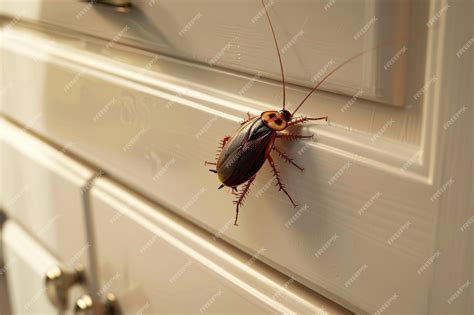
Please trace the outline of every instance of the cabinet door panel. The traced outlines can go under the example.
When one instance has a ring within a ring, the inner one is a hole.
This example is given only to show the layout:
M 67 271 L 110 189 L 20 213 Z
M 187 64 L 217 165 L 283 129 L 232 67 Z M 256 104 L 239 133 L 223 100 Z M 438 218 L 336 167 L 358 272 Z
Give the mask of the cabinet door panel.
M 99 282 L 99 295 L 105 294 L 109 291 L 117 295 L 120 304 L 125 313 L 133 313 L 143 309 L 147 313 L 197 313 L 201 312 L 250 314 L 275 312 L 284 313 L 315 313 L 323 308 L 328 311 L 343 313 L 348 312 L 319 295 L 304 290 L 291 279 L 272 274 L 269 268 L 254 261 L 259 257 L 247 257 L 242 262 L 242 257 L 229 250 L 221 249 L 212 241 L 212 237 L 163 210 L 144 201 L 105 179 L 99 179 L 92 190 L 91 203 L 95 226 L 98 258 Z
M 0 12 L 11 17 L 20 16 L 24 19 L 47 22 L 61 27 L 105 38 L 112 42 L 118 41 L 209 65 L 229 68 L 260 77 L 264 76 L 280 80 L 280 70 L 273 40 L 260 1 L 219 2 L 214 0 L 186 1 L 163 0 L 159 1 L 132 1 L 134 7 L 125 14 L 116 12 L 109 6 L 100 6 L 73 0 L 63 1 L 50 0 L 32 1 L 3 0 L 0 4 Z M 321 88 L 335 92 L 341 92 L 351 96 L 363 89 L 357 96 L 396 105 L 404 104 L 407 86 L 411 78 L 406 71 L 408 55 L 419 57 L 411 50 L 399 52 L 408 39 L 408 32 L 414 32 L 423 25 L 423 20 L 429 9 L 428 2 L 423 1 L 416 5 L 410 5 L 405 1 L 348 1 L 300 0 L 296 6 L 292 0 L 267 1 L 281 49 L 287 81 L 311 88 L 327 72 L 328 68 L 344 61 L 352 55 L 381 43 L 393 42 L 393 47 L 389 47 L 355 60 L 336 74 Z M 390 71 L 380 70 L 397 53 L 402 56 L 390 64 Z
M 78 38 L 51 36 L 16 27 L 5 32 L 2 44 L 2 55 L 9 82 L 2 94 L 2 111 L 40 133 L 64 145 L 74 140 L 73 151 L 99 166 L 134 189 L 251 254 L 264 247 L 260 258 L 272 266 L 354 309 L 376 312 L 390 304 L 386 312 L 422 314 L 446 308 L 452 314 L 469 308 L 468 293 L 451 305 L 445 302 L 471 274 L 472 249 L 472 241 L 458 228 L 468 224 L 472 214 L 469 200 L 461 202 L 451 196 L 471 196 L 472 178 L 469 173 L 472 126 L 464 113 L 470 113 L 472 76 L 466 41 L 472 19 L 470 1 L 461 1 L 447 9 L 443 1 L 429 1 L 433 15 L 444 12 L 428 41 L 428 52 L 419 66 L 427 69 L 410 68 L 410 76 L 422 76 L 425 82 L 410 84 L 413 106 L 398 110 L 351 98 L 322 92 L 312 95 L 300 113 L 310 116 L 330 115 L 330 125 L 308 125 L 307 133 L 314 133 L 318 141 L 280 145 L 306 167 L 303 174 L 283 166 L 284 161 L 277 161 L 289 190 L 303 208 L 293 209 L 285 197 L 272 188 L 272 175 L 267 167 L 259 174 L 240 217 L 240 227 L 232 228 L 233 209 L 231 196 L 216 190 L 218 182 L 203 166 L 203 160 L 212 159 L 219 139 L 236 131 L 246 111 L 257 114 L 280 104 L 281 87 L 271 82 L 161 56 L 117 44 L 103 55 L 106 42 L 93 40 L 85 36 Z M 300 100 L 307 90 L 291 87 L 287 92 L 291 100 Z M 26 85 L 30 87 L 29 93 L 15 93 Z
M 60 314 L 57 308 L 51 304 L 47 296 L 44 281 L 45 274 L 50 268 L 60 265 L 56 258 L 38 244 L 20 227 L 15 223 L 10 220 L 5 223 L 2 233 L 5 265 L 2 270 L 6 275 L 11 308 L 13 314 Z
M 31 80 L 34 94 L 19 98 L 13 91 L 20 83 L 3 93 L 4 113 L 26 124 L 40 114 L 33 128 L 38 132 L 66 146 L 69 140 L 75 143 L 71 150 L 94 163 L 130 187 L 183 216 L 251 255 L 263 248 L 261 259 L 276 269 L 354 310 L 377 311 L 395 292 L 406 291 L 401 303 L 392 303 L 393 312 L 426 312 L 431 273 L 427 272 L 418 277 L 416 271 L 435 251 L 436 203 L 430 200 L 434 190 L 425 173 L 430 169 L 430 150 L 424 146 L 414 146 L 393 136 L 407 129 L 418 135 L 422 126 L 425 135 L 436 135 L 435 123 L 423 124 L 414 107 L 411 113 L 384 108 L 380 119 L 372 119 L 372 112 L 361 115 L 359 121 L 350 113 L 341 112 L 341 105 L 351 103 L 350 98 L 319 93 L 310 99 L 302 113 L 316 117 L 328 113 L 334 125 L 311 125 L 304 133 L 314 133 L 318 142 L 282 142 L 277 144 L 306 168 L 303 174 L 274 156 L 289 191 L 301 207 L 294 209 L 283 194 L 273 187 L 271 170 L 267 164 L 259 173 L 240 216 L 240 227 L 232 227 L 234 213 L 233 198 L 222 190 L 217 191 L 218 181 L 203 165 L 203 160 L 213 159 L 219 139 L 234 133 L 247 109 L 256 114 L 275 105 L 274 97 L 281 92 L 280 87 L 268 82 L 262 82 L 161 57 L 155 60 L 155 72 L 142 69 L 154 56 L 141 56 L 139 50 L 110 49 L 107 58 L 98 54 L 103 43 L 89 42 L 86 50 L 80 39 L 63 41 L 54 35 L 55 47 L 48 46 L 47 35 L 18 29 L 17 36 L 7 35 L 3 44 L 6 67 L 11 74 L 17 68 L 15 78 L 25 78 L 30 72 L 49 79 L 42 83 Z M 412 225 L 396 241 L 387 242 L 407 221 Z M 249 92 L 255 99 L 238 94 L 239 87 L 246 87 L 249 82 L 253 84 Z M 404 128 L 404 124 L 391 123 L 395 121 L 412 121 L 417 128 Z M 291 89 L 288 96 L 301 97 L 304 91 Z M 358 131 L 357 124 L 370 126 L 367 133 Z M 350 129 L 340 128 L 342 115 Z M 360 274 L 356 281 L 348 282 L 355 274 Z M 427 153 L 418 159 L 419 149 Z M 354 109 L 362 104 L 357 100 Z
M 56 149 L 36 138 L 24 130 L 3 119 L 0 119 L 0 144 L 2 157 L 0 161 L 0 203 L 8 216 L 15 219 L 19 222 L 47 248 L 67 264 L 72 265 L 77 262 L 85 262 L 89 245 L 86 236 L 86 228 L 84 210 L 83 192 L 89 178 L 95 173 L 65 155 L 66 148 L 62 151 Z

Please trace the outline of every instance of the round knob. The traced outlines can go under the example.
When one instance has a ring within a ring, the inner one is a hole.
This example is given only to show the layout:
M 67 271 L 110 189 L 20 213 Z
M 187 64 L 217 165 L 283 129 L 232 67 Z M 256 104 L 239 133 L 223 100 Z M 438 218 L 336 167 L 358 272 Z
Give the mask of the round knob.
M 72 272 L 67 272 L 63 270 L 58 266 L 52 268 L 46 272 L 45 283 L 47 295 L 51 303 L 57 307 L 58 309 L 63 310 L 68 307 L 68 292 L 71 287 L 77 284 L 81 284 L 85 282 L 84 269 L 82 265 L 77 265 Z
M 94 300 L 87 294 L 82 296 L 76 301 L 75 308 L 75 315 L 119 315 L 117 303 L 115 295 L 111 293 L 107 293 L 105 302 L 101 303 L 94 302 Z

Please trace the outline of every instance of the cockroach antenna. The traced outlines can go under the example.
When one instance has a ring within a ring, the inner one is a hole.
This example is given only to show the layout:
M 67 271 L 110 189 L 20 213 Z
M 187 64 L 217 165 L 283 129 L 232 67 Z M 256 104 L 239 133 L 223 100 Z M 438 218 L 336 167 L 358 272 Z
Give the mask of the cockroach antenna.
M 314 87 L 304 98 L 297 107 L 291 114 L 293 116 L 310 96 L 317 91 L 320 86 L 333 74 L 338 70 L 348 63 L 369 52 L 385 46 L 393 44 L 392 40 L 380 44 L 376 46 L 363 51 L 351 57 L 342 63 L 338 65 L 320 80 Z M 272 22 L 267 9 L 267 5 L 265 4 L 264 0 L 260 0 L 263 8 L 265 12 L 272 35 L 276 50 L 279 62 L 282 81 L 283 107 L 282 105 L 284 111 L 286 108 L 286 84 L 284 72 L 283 64 L 279 47 Z
M 292 116 L 297 112 L 304 103 L 314 92 L 318 91 L 318 88 L 333 74 L 342 67 L 357 58 L 367 53 L 380 48 L 388 46 L 392 46 L 399 42 L 391 40 L 386 40 L 373 47 L 369 48 L 358 53 L 338 65 L 320 80 L 304 98 L 297 107 L 292 113 Z M 411 32 L 412 36 L 413 34 L 420 35 L 425 34 L 427 30 L 426 26 L 422 26 L 422 27 L 415 29 Z
M 284 72 L 283 65 L 281 57 L 281 55 L 279 47 L 274 30 L 270 17 L 268 13 L 267 8 L 264 2 L 264 0 L 261 0 L 262 5 L 264 10 L 265 10 L 266 16 L 272 33 L 273 39 L 275 44 L 278 57 L 280 66 L 282 80 L 283 98 L 283 109 L 287 108 L 286 107 L 286 88 Z
M 311 90 L 303 99 L 292 113 L 292 116 L 298 111 L 305 102 L 314 92 L 318 91 L 318 88 L 334 73 L 345 65 L 363 55 L 369 52 L 380 48 L 388 45 L 393 43 L 383 43 L 376 46 L 360 52 L 346 60 L 340 64 L 338 65 L 321 79 Z

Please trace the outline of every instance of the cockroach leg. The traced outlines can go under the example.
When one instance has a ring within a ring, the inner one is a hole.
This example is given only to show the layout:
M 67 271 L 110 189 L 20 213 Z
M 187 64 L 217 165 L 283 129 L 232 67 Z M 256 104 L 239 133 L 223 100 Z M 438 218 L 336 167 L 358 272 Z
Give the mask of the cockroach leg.
M 222 139 L 224 140 L 221 140 L 219 148 L 220 150 L 223 149 L 223 148 L 228 141 L 231 137 L 230 136 L 226 136 Z
M 305 169 L 294 162 L 294 159 L 290 158 L 286 153 L 275 147 L 273 147 L 273 151 L 274 149 L 279 155 L 282 159 L 299 169 L 302 173 L 304 170 Z
M 225 136 L 220 142 L 217 150 L 216 159 L 217 160 L 224 147 L 231 137 L 229 136 Z
M 250 179 L 249 179 L 241 191 L 237 194 L 238 196 L 237 200 L 236 200 L 233 202 L 236 206 L 236 213 L 235 218 L 234 225 L 238 225 L 237 222 L 238 221 L 239 209 L 243 204 L 249 192 L 250 187 L 256 176 L 254 176 Z
M 230 136 L 226 136 L 220 141 L 217 152 L 216 157 L 216 162 L 212 162 L 206 161 L 205 160 L 204 165 L 217 165 L 217 160 L 226 143 L 228 142 L 231 137 Z M 215 171 L 211 170 L 209 170 L 213 172 Z M 217 173 L 217 172 L 218 171 L 214 172 Z
M 235 196 L 238 195 L 239 195 L 239 191 L 238 191 L 237 187 L 230 187 L 229 193 Z
M 297 205 L 287 191 L 285 186 L 282 182 L 281 180 L 279 171 L 276 168 L 275 164 L 270 154 L 267 159 L 268 159 L 269 163 L 273 170 L 274 174 L 275 177 L 277 181 L 277 185 L 279 188 L 279 190 L 284 192 L 287 196 L 295 208 L 297 207 Z
M 231 137 L 230 136 L 226 136 L 220 141 L 217 152 L 216 159 L 217 160 L 224 147 Z
M 247 112 L 247 118 L 240 122 L 242 123 L 239 124 L 243 125 L 255 118 L 258 116 L 253 116 L 249 114 L 251 113 Z
M 312 117 L 302 117 L 289 122 L 288 125 L 289 126 L 291 126 L 307 122 L 308 121 L 324 120 L 326 121 L 328 120 L 328 116 L 323 116 L 325 117 L 310 118 Z
M 311 139 L 315 136 L 311 135 L 307 135 L 309 136 L 294 134 L 282 133 L 278 133 L 277 136 L 277 138 L 285 140 L 290 140 L 307 139 Z

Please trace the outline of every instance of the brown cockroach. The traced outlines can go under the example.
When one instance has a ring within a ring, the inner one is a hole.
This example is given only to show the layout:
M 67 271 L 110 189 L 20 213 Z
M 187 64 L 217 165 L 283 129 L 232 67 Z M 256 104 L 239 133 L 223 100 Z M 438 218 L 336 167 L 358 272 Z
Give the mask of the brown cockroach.
M 234 202 L 236 209 L 234 225 L 237 225 L 239 210 L 249 192 L 250 187 L 260 169 L 266 161 L 270 164 L 277 182 L 280 191 L 285 193 L 294 207 L 297 207 L 282 181 L 271 154 L 273 150 L 284 160 L 301 171 L 305 170 L 284 152 L 275 146 L 275 139 L 289 140 L 313 138 L 312 135 L 289 134 L 281 132 L 288 127 L 311 121 L 323 120 L 327 121 L 327 116 L 313 118 L 307 117 L 294 118 L 295 114 L 309 97 L 316 91 L 323 82 L 344 65 L 368 51 L 360 52 L 337 66 L 323 77 L 309 92 L 292 112 L 286 110 L 286 86 L 285 79 L 280 51 L 274 30 L 268 11 L 263 0 L 261 0 L 275 44 L 279 60 L 283 91 L 283 100 L 282 109 L 278 111 L 266 111 L 257 116 L 249 116 L 242 122 L 240 127 L 233 136 L 226 136 L 220 143 L 218 156 L 216 162 L 205 162 L 206 165 L 215 165 L 217 169 L 209 171 L 216 173 L 222 183 L 218 189 L 225 187 L 230 187 L 237 198 Z M 237 187 L 243 184 L 240 191 Z

